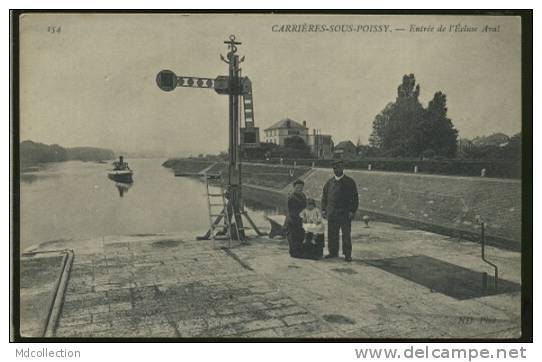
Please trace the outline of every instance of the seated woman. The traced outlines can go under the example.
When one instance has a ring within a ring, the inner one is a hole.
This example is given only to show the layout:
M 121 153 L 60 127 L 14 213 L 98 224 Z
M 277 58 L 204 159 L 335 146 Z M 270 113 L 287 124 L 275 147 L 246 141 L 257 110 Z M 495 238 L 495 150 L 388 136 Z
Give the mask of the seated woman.
M 289 252 L 292 257 L 310 259 L 318 259 L 322 257 L 323 253 L 323 233 L 319 243 L 318 237 L 314 246 L 312 243 L 305 243 L 305 231 L 303 227 L 303 220 L 300 215 L 307 205 L 307 200 L 303 191 L 304 183 L 300 180 L 294 181 L 294 192 L 289 195 L 288 200 L 288 212 L 285 224 L 286 228 L 286 233 L 289 245 Z
M 305 194 L 303 192 L 304 182 L 300 180 L 296 180 L 293 184 L 294 191 L 289 194 L 287 206 L 288 212 L 285 222 L 286 234 L 289 245 L 289 252 L 292 257 L 302 257 L 302 245 L 305 238 L 305 233 L 300 215 L 301 211 L 305 208 L 307 203 Z

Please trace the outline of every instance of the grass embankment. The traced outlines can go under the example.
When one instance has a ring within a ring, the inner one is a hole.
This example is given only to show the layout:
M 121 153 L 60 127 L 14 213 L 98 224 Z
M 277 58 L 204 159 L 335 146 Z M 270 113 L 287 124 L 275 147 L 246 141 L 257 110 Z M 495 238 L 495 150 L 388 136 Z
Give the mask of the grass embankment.
M 486 236 L 512 241 L 517 246 L 521 237 L 521 185 L 518 181 L 446 176 L 413 175 L 393 173 L 346 171 L 356 181 L 360 195 L 360 208 L 371 214 L 387 216 L 383 219 L 396 223 L 410 225 L 432 225 L 429 230 L 445 234 L 458 235 L 450 232 L 455 230 L 467 238 L 477 237 L 480 232 L 480 219 L 486 223 Z M 243 163 L 242 168 L 243 181 L 245 185 L 263 186 L 279 191 L 311 169 L 306 166 L 299 167 Z M 306 180 L 305 189 L 307 196 L 320 200 L 323 186 L 331 175 L 331 170 L 316 169 Z M 168 161 L 169 167 L 178 167 L 183 170 L 201 171 L 213 163 L 188 160 Z M 258 193 L 254 198 L 262 201 L 267 197 L 270 204 L 276 206 L 285 202 L 279 194 Z M 228 166 L 224 163 L 217 163 L 209 171 L 214 173 L 221 172 L 226 175 Z
M 309 171 L 310 167 L 304 166 L 298 167 L 274 165 L 266 165 L 242 163 L 242 177 L 245 184 L 267 187 L 275 189 L 281 189 L 285 187 L 290 183 L 304 174 Z M 196 174 L 215 163 L 210 161 L 204 161 L 188 159 L 171 159 L 164 162 L 163 166 L 173 168 L 176 175 L 181 175 Z M 225 177 L 227 174 L 227 164 L 222 162 L 216 164 L 207 171 L 210 173 L 221 173 Z
M 162 164 L 165 167 L 173 169 L 175 175 L 188 175 L 193 174 L 195 175 L 213 164 L 215 162 L 202 160 L 182 159 L 169 159 Z
M 393 173 L 347 172 L 345 172 L 356 180 L 360 194 L 360 208 L 377 213 L 468 232 L 478 235 L 480 231 L 480 220 L 486 224 L 486 234 L 512 240 L 521 240 L 521 184 L 514 181 L 476 178 L 404 175 Z M 305 190 L 312 197 L 320 199 L 323 185 L 329 177 L 328 172 L 318 170 L 307 179 Z

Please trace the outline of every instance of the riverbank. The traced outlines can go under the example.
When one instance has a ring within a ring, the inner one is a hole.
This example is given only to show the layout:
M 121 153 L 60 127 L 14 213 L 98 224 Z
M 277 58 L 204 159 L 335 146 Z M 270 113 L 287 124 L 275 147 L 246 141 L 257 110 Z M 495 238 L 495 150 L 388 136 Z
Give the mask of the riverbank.
M 499 265 L 500 287 L 497 292 L 492 289 L 491 269 L 480 259 L 479 246 L 435 234 L 379 222 L 372 223 L 370 228 L 364 228 L 361 222 L 353 222 L 353 263 L 347 263 L 341 258 L 316 261 L 289 258 L 286 241 L 251 237 L 249 246 L 235 246 L 229 251 L 213 247 L 213 241 L 196 241 L 194 235 L 187 233 L 112 236 L 88 240 L 68 241 L 38 245 L 31 249 L 36 252 L 71 248 L 75 254 L 60 313 L 54 329 L 53 337 L 66 338 L 250 338 L 514 338 L 520 337 L 520 254 L 488 247 L 485 255 Z M 490 273 L 488 289 L 482 289 L 482 272 Z

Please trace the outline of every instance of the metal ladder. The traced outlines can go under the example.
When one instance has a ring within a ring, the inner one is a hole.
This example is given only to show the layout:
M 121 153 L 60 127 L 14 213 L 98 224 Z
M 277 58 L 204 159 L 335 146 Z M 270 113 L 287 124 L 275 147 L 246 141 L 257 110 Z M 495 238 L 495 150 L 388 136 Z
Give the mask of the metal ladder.
M 211 174 L 205 173 L 205 181 L 208 206 L 208 210 L 210 227 L 209 232 L 213 242 L 213 247 L 216 247 L 216 240 L 225 240 L 227 243 L 225 247 L 230 248 L 233 238 L 232 229 L 239 236 L 239 229 L 234 217 L 231 217 L 229 210 L 230 208 L 226 200 L 224 187 L 220 174 Z M 213 178 L 220 178 L 220 193 L 212 192 L 210 189 L 209 180 Z M 221 235 L 217 234 L 221 228 L 224 233 Z M 216 210 L 220 207 L 220 211 Z M 224 223 L 220 223 L 222 219 Z
M 244 85 L 243 103 L 245 122 L 245 128 L 254 128 L 254 108 L 251 83 L 247 76 Z

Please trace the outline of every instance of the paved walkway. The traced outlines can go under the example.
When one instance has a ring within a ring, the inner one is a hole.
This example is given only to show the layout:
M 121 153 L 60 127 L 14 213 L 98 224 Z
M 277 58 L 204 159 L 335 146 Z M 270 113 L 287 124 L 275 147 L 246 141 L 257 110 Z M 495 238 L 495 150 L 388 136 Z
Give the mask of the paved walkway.
M 194 235 L 184 234 L 122 236 L 44 245 L 40 250 L 74 248 L 75 257 L 63 307 L 56 330 L 57 337 L 264 337 L 411 338 L 501 338 L 520 337 L 520 292 L 515 292 L 475 298 L 457 299 L 372 265 L 371 260 L 420 255 L 480 272 L 491 272 L 479 258 L 479 245 L 451 239 L 443 236 L 384 223 L 374 223 L 367 229 L 356 222 L 353 226 L 354 248 L 352 264 L 339 259 L 313 261 L 289 258 L 285 240 L 253 239 L 248 246 L 233 247 L 229 252 L 213 246 L 212 241 L 195 241 Z M 501 278 L 520 284 L 520 254 L 488 247 L 485 255 L 498 264 Z

